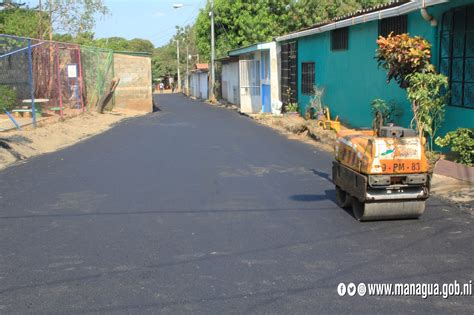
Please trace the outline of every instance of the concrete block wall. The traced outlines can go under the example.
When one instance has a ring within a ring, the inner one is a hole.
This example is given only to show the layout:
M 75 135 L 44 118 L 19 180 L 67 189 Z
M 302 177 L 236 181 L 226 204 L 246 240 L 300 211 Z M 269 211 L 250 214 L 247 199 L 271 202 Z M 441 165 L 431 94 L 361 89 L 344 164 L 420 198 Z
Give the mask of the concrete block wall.
M 152 112 L 153 109 L 152 94 L 151 58 L 147 56 L 140 56 L 115 53 L 114 56 L 114 76 L 120 78 L 120 82 L 115 92 L 115 105 L 117 108 L 121 108 L 145 112 Z

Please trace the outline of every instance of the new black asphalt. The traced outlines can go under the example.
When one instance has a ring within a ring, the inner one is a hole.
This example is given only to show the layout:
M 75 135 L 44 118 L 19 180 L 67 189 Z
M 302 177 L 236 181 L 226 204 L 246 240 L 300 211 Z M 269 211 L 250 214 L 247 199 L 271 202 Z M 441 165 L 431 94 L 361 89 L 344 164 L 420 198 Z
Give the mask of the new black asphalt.
M 336 289 L 339 283 L 437 283 L 466 282 L 474 278 L 473 216 L 432 198 L 422 219 L 359 223 L 347 212 L 337 207 L 334 201 L 334 187 L 330 180 L 331 155 L 285 137 L 235 112 L 190 100 L 180 95 L 161 95 L 155 97 L 161 111 L 125 121 L 105 133 L 58 152 L 40 156 L 0 172 L 0 313 L 71 313 L 78 312 L 119 313 L 217 314 L 238 313 L 294 314 L 335 313 L 474 313 L 473 297 L 405 297 L 339 296 Z

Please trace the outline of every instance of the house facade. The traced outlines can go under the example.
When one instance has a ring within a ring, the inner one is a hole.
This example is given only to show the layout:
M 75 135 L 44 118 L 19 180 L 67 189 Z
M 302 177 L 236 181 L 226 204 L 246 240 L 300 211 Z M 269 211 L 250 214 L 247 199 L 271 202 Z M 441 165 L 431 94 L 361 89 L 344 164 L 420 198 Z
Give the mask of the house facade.
M 248 113 L 257 113 L 262 112 L 267 113 L 271 112 L 272 105 L 280 101 L 279 66 L 278 68 L 279 52 L 276 42 L 267 42 L 233 50 L 228 53 L 229 57 L 238 58 L 239 65 L 238 69 L 238 73 L 234 73 L 234 77 L 238 76 L 239 84 L 239 95 L 241 112 Z
M 317 25 L 309 29 L 275 38 L 281 47 L 281 82 L 282 98 L 285 103 L 297 101 L 303 115 L 311 97 L 312 86 L 317 85 L 325 89 L 324 103 L 330 107 L 332 113 L 339 116 L 344 123 L 356 127 L 369 127 L 372 123 L 371 103 L 375 98 L 394 102 L 400 106 L 402 113 L 399 124 L 409 126 L 412 116 L 405 90 L 401 89 L 395 82 L 386 83 L 386 71 L 378 68 L 375 53 L 377 48 L 376 41 L 379 35 L 408 33 L 412 36 L 422 36 L 432 44 L 432 62 L 438 70 L 449 77 L 451 95 L 449 104 L 446 108 L 446 119 L 439 134 L 461 127 L 474 128 L 474 0 L 417 0 L 413 1 L 396 1 L 371 9 L 358 12 L 328 23 Z M 290 100 L 284 91 L 291 90 Z
M 189 95 L 197 99 L 206 100 L 209 98 L 209 68 L 208 64 L 196 64 L 191 72 L 190 72 L 188 80 L 189 80 Z
M 240 100 L 239 63 L 239 59 L 235 57 L 229 57 L 219 60 L 221 63 L 221 94 L 223 99 L 227 102 L 236 105 L 240 106 Z

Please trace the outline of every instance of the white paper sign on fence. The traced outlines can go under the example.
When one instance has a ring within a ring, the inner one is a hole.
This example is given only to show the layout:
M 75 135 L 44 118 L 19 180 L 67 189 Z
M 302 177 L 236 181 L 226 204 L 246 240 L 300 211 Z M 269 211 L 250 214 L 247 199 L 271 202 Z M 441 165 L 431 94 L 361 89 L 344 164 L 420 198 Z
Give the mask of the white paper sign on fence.
M 77 65 L 75 64 L 70 64 L 68 65 L 67 66 L 67 70 L 68 78 L 77 78 Z

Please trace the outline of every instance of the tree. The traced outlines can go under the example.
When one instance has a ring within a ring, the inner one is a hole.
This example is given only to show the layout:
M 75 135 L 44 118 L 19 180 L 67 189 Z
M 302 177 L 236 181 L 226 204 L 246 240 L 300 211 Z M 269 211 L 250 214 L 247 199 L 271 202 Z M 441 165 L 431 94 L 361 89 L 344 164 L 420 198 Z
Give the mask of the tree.
M 9 1 L 4 1 L 0 2 L 0 33 L 20 36 L 36 38 L 42 36 L 38 26 L 46 21 L 45 16 L 37 13 L 37 11 L 30 8 L 23 3 L 11 0 Z
M 15 9 L 24 7 L 27 4 L 25 3 L 20 3 L 16 1 L 10 0 L 0 1 L 0 9 L 1 7 L 3 11 L 4 10 Z
M 257 0 L 253 1 L 241 0 L 228 1 L 224 0 L 215 0 L 214 8 L 215 16 L 216 51 L 218 56 L 224 56 L 228 50 L 264 41 L 269 41 L 276 36 L 299 30 L 363 8 L 386 2 L 388 0 Z M 195 26 L 198 46 L 200 53 L 205 59 L 209 59 L 210 53 L 210 21 L 208 13 L 210 9 L 209 2 L 206 7 L 200 11 Z
M 429 136 L 430 140 L 428 149 L 432 150 L 434 138 L 439 127 L 444 120 L 444 110 L 447 99 L 448 80 L 446 76 L 436 73 L 434 66 L 430 63 L 431 57 L 431 45 L 428 41 L 421 37 L 411 37 L 407 34 L 394 35 L 390 34 L 386 37 L 380 36 L 377 41 L 378 47 L 376 52 L 376 56 L 379 66 L 387 71 L 387 83 L 394 79 L 402 89 L 406 89 L 408 98 L 411 103 L 414 124 L 420 137 Z
M 120 37 L 110 37 L 108 38 L 103 38 L 95 40 L 93 44 L 93 46 L 119 51 L 125 51 L 129 50 L 129 43 L 127 39 Z
M 216 0 L 214 5 L 216 49 L 217 56 L 224 56 L 228 50 L 235 48 L 252 44 L 258 42 L 271 40 L 272 36 L 278 34 L 278 29 L 281 28 L 280 23 L 283 17 L 287 16 L 288 11 L 287 7 L 291 1 L 285 0 L 257 0 L 252 2 L 243 0 L 228 1 L 222 0 Z M 209 3 L 205 8 L 201 10 L 196 22 L 196 27 L 197 45 L 201 55 L 208 60 L 210 56 L 210 20 L 208 14 L 210 8 Z
M 38 38 L 41 35 L 38 30 L 38 25 L 40 22 L 40 16 L 33 10 L 25 8 L 8 8 L 0 11 L 0 32 L 4 34 L 9 34 L 19 36 Z
M 96 15 L 105 15 L 109 12 L 102 0 L 46 0 L 45 6 L 43 8 L 40 0 L 39 12 L 47 12 L 48 20 L 47 30 L 49 34 L 49 39 L 52 40 L 55 32 L 69 33 L 76 36 L 79 33 L 88 32 L 92 30 L 95 24 Z
M 82 32 L 78 34 L 74 37 L 73 38 L 72 42 L 76 43 L 80 45 L 89 46 L 94 46 L 94 41 L 95 43 L 94 37 L 94 33 L 90 31 L 86 31 L 88 32 Z
M 199 51 L 196 45 L 196 34 L 194 25 L 188 25 L 188 26 L 176 28 L 176 33 L 170 41 L 164 46 L 154 49 L 152 61 L 152 73 L 153 81 L 156 83 L 166 77 L 175 77 L 177 72 L 177 68 L 176 64 L 177 60 L 176 40 L 180 40 L 180 69 L 181 73 L 186 73 L 186 63 L 188 62 L 190 70 L 193 64 L 197 62 L 196 55 L 198 55 Z M 188 58 L 187 53 L 193 57 L 189 60 L 185 60 Z
M 428 72 L 427 73 L 417 72 L 407 76 L 408 85 L 407 88 L 407 95 L 412 104 L 412 108 L 414 116 L 413 119 L 415 122 L 420 135 L 424 134 L 429 136 L 429 149 L 432 150 L 435 137 L 440 126 L 444 120 L 445 114 L 445 106 L 447 102 L 447 94 L 442 92 L 447 90 L 449 86 L 448 79 L 445 75 Z
M 128 48 L 130 51 L 137 52 L 146 52 L 153 53 L 154 49 L 154 45 L 148 40 L 137 38 L 133 38 L 135 39 L 130 40 L 128 44 Z
M 392 36 L 390 33 L 386 38 L 381 36 L 377 41 L 378 48 L 376 58 L 379 66 L 387 71 L 387 84 L 393 79 L 398 83 L 401 88 L 406 88 L 408 84 L 407 76 L 411 74 L 419 72 L 424 73 L 434 73 L 434 67 L 431 63 L 431 44 L 426 40 L 419 36 L 411 37 L 407 34 L 403 34 Z

